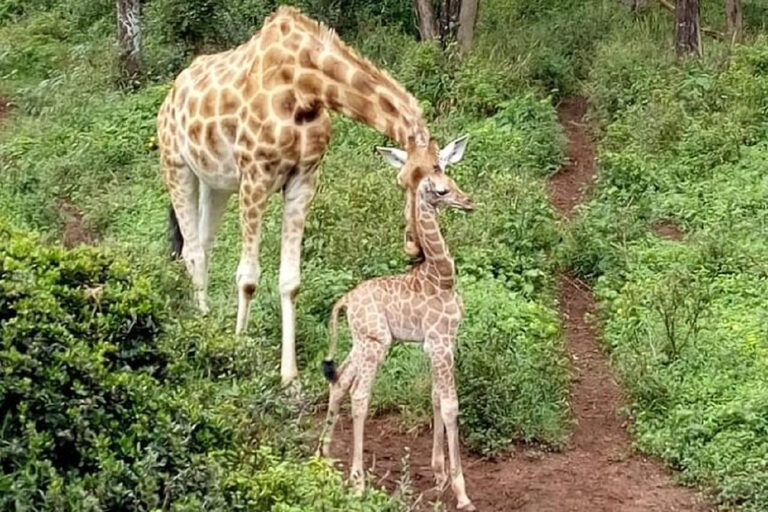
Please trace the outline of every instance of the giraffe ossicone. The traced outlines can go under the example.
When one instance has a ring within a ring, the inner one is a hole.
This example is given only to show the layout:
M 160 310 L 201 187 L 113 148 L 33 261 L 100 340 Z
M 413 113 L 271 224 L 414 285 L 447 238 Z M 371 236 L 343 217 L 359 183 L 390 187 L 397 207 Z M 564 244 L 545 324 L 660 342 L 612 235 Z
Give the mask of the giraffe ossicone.
M 351 395 L 354 438 L 351 477 L 358 493 L 364 489 L 363 455 L 364 425 L 373 382 L 379 365 L 384 359 L 391 344 L 396 340 L 421 342 L 430 359 L 433 385 L 432 394 L 434 421 L 432 465 L 438 487 L 444 485 L 449 477 L 445 471 L 444 443 L 446 434 L 449 448 L 450 479 L 459 510 L 475 510 L 466 492 L 459 451 L 458 414 L 459 409 L 454 377 L 454 357 L 457 331 L 463 315 L 463 305 L 455 285 L 456 281 L 454 264 L 437 223 L 437 210 L 444 207 L 471 211 L 475 206 L 444 171 L 422 177 L 416 189 L 414 203 L 417 234 L 425 259 L 404 275 L 375 278 L 362 283 L 342 297 L 334 306 L 331 314 L 329 354 L 323 364 L 323 372 L 331 384 L 328 411 L 318 450 L 322 456 L 329 457 L 333 433 L 339 414 L 341 403 L 348 391 Z M 337 371 L 333 360 L 337 341 L 338 315 L 345 308 L 353 342 L 351 352 Z
M 172 204 L 169 218 L 174 239 L 174 253 L 183 259 L 193 282 L 199 310 L 207 311 L 207 285 L 210 250 L 231 194 L 238 194 L 242 249 L 236 273 L 238 304 L 235 334 L 243 333 L 247 327 L 251 304 L 261 273 L 259 259 L 261 228 L 269 196 L 280 191 L 284 197 L 279 282 L 282 318 L 281 376 L 285 385 L 298 375 L 295 351 L 295 302 L 300 283 L 300 255 L 306 216 L 316 190 L 319 164 L 331 138 L 329 109 L 363 123 L 394 140 L 409 154 L 399 174 L 403 186 L 411 193 L 417 181 L 414 176 L 433 172 L 438 166 L 438 147 L 431 138 L 418 101 L 388 74 L 349 48 L 330 28 L 306 16 L 294 7 L 282 6 L 267 17 L 260 31 L 238 47 L 216 54 L 199 56 L 177 76 L 157 115 L 157 140 L 161 163 Z M 421 252 L 413 234 L 412 209 L 406 208 L 406 251 L 411 257 Z

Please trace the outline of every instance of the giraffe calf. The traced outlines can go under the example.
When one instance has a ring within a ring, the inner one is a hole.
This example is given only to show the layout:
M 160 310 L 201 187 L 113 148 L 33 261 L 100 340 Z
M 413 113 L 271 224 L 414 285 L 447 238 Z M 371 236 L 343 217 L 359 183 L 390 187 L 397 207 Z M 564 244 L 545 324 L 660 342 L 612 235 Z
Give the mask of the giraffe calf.
M 460 461 L 458 423 L 458 401 L 454 378 L 454 355 L 456 334 L 463 314 L 462 300 L 455 288 L 455 267 L 437 223 L 437 210 L 446 207 L 470 211 L 474 208 L 472 202 L 442 170 L 421 179 L 415 193 L 416 199 L 413 203 L 416 233 L 425 258 L 406 274 L 367 280 L 349 292 L 334 305 L 331 317 L 331 340 L 329 357 L 322 363 L 325 376 L 331 383 L 328 414 L 319 450 L 322 456 L 328 456 L 341 402 L 347 392 L 351 394 L 354 442 L 351 478 L 357 491 L 362 492 L 364 488 L 363 459 L 363 432 L 372 386 L 378 366 L 384 359 L 393 340 L 422 342 L 431 362 L 434 429 L 432 464 L 438 487 L 443 488 L 447 482 L 443 449 L 444 437 L 447 432 L 452 487 L 461 510 L 475 510 L 467 495 Z M 353 340 L 352 350 L 337 372 L 333 358 L 337 337 L 338 314 L 345 307 L 347 311 L 347 317 Z

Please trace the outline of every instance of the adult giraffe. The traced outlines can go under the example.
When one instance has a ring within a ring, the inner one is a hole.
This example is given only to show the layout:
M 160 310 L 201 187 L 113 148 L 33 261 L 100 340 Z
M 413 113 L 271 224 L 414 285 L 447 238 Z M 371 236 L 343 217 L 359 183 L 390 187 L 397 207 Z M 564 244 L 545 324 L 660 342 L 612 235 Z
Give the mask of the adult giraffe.
M 293 7 L 280 7 L 266 19 L 261 30 L 245 43 L 225 52 L 197 57 L 188 68 L 180 73 L 160 108 L 157 121 L 157 138 L 165 180 L 171 199 L 170 219 L 176 257 L 182 257 L 192 278 L 200 311 L 207 312 L 207 275 L 209 251 L 230 195 L 239 192 L 242 251 L 236 274 L 238 293 L 237 334 L 244 332 L 260 273 L 259 258 L 260 230 L 269 195 L 281 189 L 284 196 L 279 284 L 282 314 L 282 345 L 281 376 L 284 385 L 297 376 L 295 349 L 295 299 L 300 283 L 300 252 L 306 216 L 316 189 L 318 165 L 332 136 L 328 108 L 362 122 L 397 142 L 403 149 L 377 148 L 388 161 L 399 169 L 399 185 L 406 190 L 406 252 L 413 257 L 421 253 L 412 229 L 412 198 L 418 178 L 460 160 L 466 147 L 466 135 L 440 149 L 432 140 L 417 101 L 394 79 L 346 46 L 331 29 L 311 19 Z

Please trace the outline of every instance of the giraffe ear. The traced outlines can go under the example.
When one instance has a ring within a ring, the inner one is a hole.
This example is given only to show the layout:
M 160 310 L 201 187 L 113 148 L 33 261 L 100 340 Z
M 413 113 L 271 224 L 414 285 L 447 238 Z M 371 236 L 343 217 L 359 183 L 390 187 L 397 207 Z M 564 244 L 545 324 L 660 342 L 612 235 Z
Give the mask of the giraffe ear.
M 448 165 L 457 163 L 462 159 L 468 143 L 468 138 L 469 134 L 466 134 L 461 137 L 447 144 L 439 153 L 438 163 L 441 170 L 445 170 Z
M 385 159 L 389 163 L 393 166 L 398 169 L 402 168 L 405 164 L 407 160 L 408 155 L 405 151 L 398 149 L 394 148 L 382 147 L 377 147 L 376 149 Z

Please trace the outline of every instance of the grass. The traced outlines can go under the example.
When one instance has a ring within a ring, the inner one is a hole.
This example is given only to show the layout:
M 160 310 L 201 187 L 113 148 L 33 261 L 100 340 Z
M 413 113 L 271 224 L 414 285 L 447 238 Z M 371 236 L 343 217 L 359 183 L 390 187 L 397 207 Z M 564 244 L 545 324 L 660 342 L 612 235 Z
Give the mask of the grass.
M 586 85 L 593 102 L 592 116 L 598 128 L 601 170 L 597 191 L 571 235 L 572 263 L 584 277 L 592 278 L 601 301 L 605 343 L 631 397 L 637 445 L 680 470 L 683 481 L 717 488 L 718 499 L 727 509 L 764 510 L 768 505 L 768 451 L 767 354 L 765 246 L 767 187 L 764 174 L 766 122 L 766 41 L 759 37 L 734 50 L 709 42 L 704 61 L 677 64 L 650 31 L 639 30 L 604 42 Z M 670 241 L 654 232 L 657 222 L 674 223 L 685 233 L 683 241 Z
M 385 65 L 424 102 L 433 132 L 442 142 L 469 131 L 471 143 L 465 161 L 451 172 L 479 206 L 476 215 L 445 214 L 441 223 L 459 270 L 459 284 L 468 313 L 460 332 L 458 378 L 464 441 L 472 450 L 492 456 L 504 451 L 515 439 L 560 445 L 567 434 L 567 370 L 554 301 L 550 255 L 559 237 L 542 179 L 563 161 L 563 140 L 551 100 L 533 84 L 508 91 L 506 77 L 481 57 L 463 62 L 433 45 L 417 43 L 393 28 L 383 34 L 357 38 L 362 49 Z M 85 226 L 99 238 L 101 246 L 162 272 L 184 273 L 167 259 L 165 219 L 168 202 L 152 142 L 155 115 L 173 73 L 162 75 L 132 93 L 114 88 L 114 64 L 102 51 L 114 43 L 103 18 L 51 4 L 48 9 L 27 11 L 0 26 L 1 44 L 22 40 L 27 57 L 0 51 L 0 72 L 5 78 L 2 92 L 20 106 L 0 130 L 0 215 L 18 229 L 38 232 L 50 243 L 60 238 L 65 219 L 57 204 L 65 200 L 83 212 Z M 300 479 L 321 469 L 307 466 L 305 451 L 284 448 L 309 445 L 310 431 L 304 422 L 279 439 L 271 428 L 297 412 L 286 408 L 275 375 L 279 355 L 280 315 L 277 287 L 281 199 L 272 197 L 264 227 L 261 261 L 263 272 L 247 338 L 235 343 L 233 333 L 235 307 L 234 272 L 240 248 L 235 200 L 230 205 L 214 250 L 210 285 L 212 312 L 203 322 L 183 305 L 162 321 L 168 328 L 162 343 L 179 356 L 182 378 L 161 385 L 160 396 L 180 396 L 199 416 L 222 422 L 227 410 L 243 406 L 258 418 L 256 430 L 240 415 L 225 423 L 236 440 L 255 433 L 257 442 L 233 443 L 225 437 L 209 439 L 203 469 L 213 480 L 210 507 L 248 507 L 250 492 L 278 500 L 294 498 L 275 483 L 294 474 Z M 333 142 L 321 168 L 321 184 L 308 220 L 303 251 L 303 279 L 297 317 L 299 363 L 305 391 L 315 405 L 323 401 L 327 390 L 318 366 L 327 349 L 327 322 L 331 304 L 362 279 L 406 270 L 402 249 L 402 200 L 391 170 L 372 150 L 387 141 L 367 128 L 335 116 Z M 409 423 L 425 423 L 431 417 L 429 372 L 423 352 L 414 345 L 394 349 L 376 380 L 372 408 L 374 414 L 396 412 Z M 150 29 L 147 44 L 157 59 L 148 65 L 154 71 L 185 56 L 153 36 Z M 66 500 L 79 490 L 109 509 L 111 502 L 70 474 L 59 479 Z M 200 505 L 202 483 L 181 489 L 172 501 L 181 508 Z M 160 280 L 151 288 L 161 301 L 177 295 L 176 285 Z M 150 485 L 136 500 L 150 507 L 160 491 Z M 287 467 L 268 454 L 282 449 Z M 470 92 L 487 77 L 482 97 Z M 147 483 L 158 469 L 147 465 Z M 80 477 L 99 479 L 83 468 Z M 115 455 L 118 464 L 133 464 Z M 26 499 L 19 489 L 13 499 Z
M 768 376 L 766 248 L 768 188 L 765 180 L 768 46 L 764 33 L 766 12 L 760 1 L 744 1 L 748 43 L 735 49 L 707 38 L 704 60 L 678 62 L 671 53 L 671 16 L 657 6 L 630 15 L 618 2 L 559 0 L 528 2 L 487 0 L 480 11 L 475 52 L 462 61 L 453 50 L 414 41 L 408 13 L 395 5 L 363 9 L 351 20 L 319 1 L 305 0 L 304 8 L 344 22 L 344 37 L 390 71 L 423 102 L 433 133 L 443 142 L 468 131 L 471 143 L 465 161 L 451 172 L 480 207 L 475 215 L 447 214 L 440 221 L 457 264 L 467 315 L 460 331 L 457 363 L 463 441 L 474 451 L 493 456 L 515 441 L 537 441 L 560 447 L 567 436 L 567 366 L 553 293 L 555 269 L 564 264 L 593 284 L 601 305 L 604 343 L 629 395 L 637 445 L 679 469 L 685 483 L 714 488 L 724 508 L 754 511 L 768 509 Z M 347 503 L 338 475 L 313 466 L 301 449 L 312 432 L 302 423 L 280 438 L 277 428 L 296 415 L 280 394 L 276 379 L 280 315 L 277 288 L 280 197 L 271 199 L 262 240 L 262 277 L 248 337 L 237 342 L 232 335 L 235 308 L 234 273 L 240 246 L 234 200 L 214 250 L 211 280 L 212 314 L 203 321 L 190 312 L 182 269 L 166 260 L 165 215 L 167 200 L 152 143 L 155 113 L 175 72 L 197 52 L 242 40 L 274 4 L 253 0 L 228 3 L 153 1 L 145 12 L 148 80 L 135 92 L 116 90 L 110 1 L 58 3 L 52 0 L 33 4 L 11 1 L 0 7 L 0 92 L 19 106 L 0 127 L 0 215 L 18 229 L 39 231 L 49 243 L 59 239 L 65 222 L 58 202 L 74 203 L 106 250 L 115 250 L 152 278 L 155 298 L 173 305 L 174 316 L 164 317 L 163 346 L 178 356 L 179 378 L 153 386 L 168 412 L 220 423 L 235 437 L 211 437 L 194 483 L 173 499 L 177 508 L 255 508 L 260 496 L 300 506 L 283 482 L 296 481 L 312 497 L 312 478 L 328 483 L 336 503 Z M 333 142 L 321 170 L 321 185 L 309 217 L 303 252 L 303 282 L 297 321 L 300 372 L 314 405 L 324 401 L 326 388 L 317 370 L 327 346 L 326 324 L 332 302 L 362 279 L 402 271 L 402 198 L 391 171 L 371 150 L 385 139 L 364 127 L 335 116 Z M 589 96 L 600 165 L 598 188 L 573 227 L 560 227 L 548 201 L 544 179 L 564 161 L 564 142 L 553 105 L 576 92 Z M 377 378 L 372 407 L 376 415 L 395 411 L 407 423 L 425 423 L 431 415 L 427 363 L 417 346 L 402 346 L 393 350 Z M 722 2 L 704 1 L 704 24 L 723 29 Z M 675 223 L 685 235 L 682 241 L 667 240 L 653 230 L 658 222 Z M 70 475 L 57 483 L 74 497 L 80 481 Z M 403 506 L 371 496 L 371 509 Z M 147 483 L 143 504 L 151 504 L 159 493 Z M 181 408 L 165 399 L 182 396 Z M 251 435 L 254 443 L 233 444 Z

